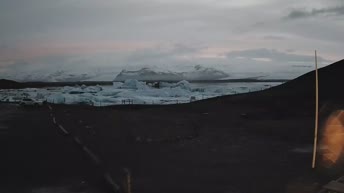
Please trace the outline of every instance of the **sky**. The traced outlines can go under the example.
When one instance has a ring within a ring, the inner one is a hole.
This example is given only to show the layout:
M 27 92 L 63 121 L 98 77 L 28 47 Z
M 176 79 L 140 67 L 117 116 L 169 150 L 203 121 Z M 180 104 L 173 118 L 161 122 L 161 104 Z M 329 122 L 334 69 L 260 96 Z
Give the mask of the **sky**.
M 198 0 L 0 0 L 0 77 L 18 79 L 27 75 L 46 74 L 62 71 L 70 73 L 91 73 L 96 74 L 113 73 L 113 77 L 123 69 L 132 70 L 147 67 L 177 71 L 191 70 L 196 65 L 216 68 L 233 75 L 238 74 L 250 75 L 257 73 L 274 74 L 281 77 L 294 77 L 313 69 L 314 61 L 314 49 L 318 52 L 319 66 L 324 66 L 344 58 L 342 54 L 344 47 L 344 0 Z

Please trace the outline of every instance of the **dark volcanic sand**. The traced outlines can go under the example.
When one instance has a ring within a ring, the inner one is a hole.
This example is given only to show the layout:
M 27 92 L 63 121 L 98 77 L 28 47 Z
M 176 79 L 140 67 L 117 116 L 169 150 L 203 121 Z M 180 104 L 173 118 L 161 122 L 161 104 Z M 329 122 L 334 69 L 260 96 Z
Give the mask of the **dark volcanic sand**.
M 342 170 L 323 167 L 323 162 L 319 161 L 318 169 L 311 170 L 311 151 L 299 153 L 293 150 L 299 148 L 306 149 L 312 146 L 314 123 L 314 94 L 312 87 L 314 74 L 310 73 L 305 76 L 281 86 L 261 92 L 216 98 L 188 104 L 165 106 L 122 106 L 101 108 L 82 106 L 53 105 L 50 111 L 47 106 L 35 109 L 0 103 L 0 127 L 5 128 L 0 131 L 0 149 L 2 153 L 0 161 L 0 192 L 52 192 L 64 189 L 68 192 L 112 192 L 103 179 L 104 171 L 109 173 L 122 188 L 125 176 L 122 168 L 128 168 L 132 175 L 132 191 L 139 193 L 237 193 L 315 192 L 322 184 L 337 177 Z M 331 112 L 342 107 L 342 91 L 333 91 L 333 86 L 323 86 L 321 93 L 321 125 Z M 74 141 L 75 135 L 101 160 L 101 164 L 96 165 Z M 50 112 L 56 117 L 56 121 L 69 131 L 70 135 L 64 136 L 60 129 L 54 124 Z M 333 85 L 333 81 L 341 80 L 341 77 L 327 77 L 327 85 Z M 324 77 L 328 72 L 331 66 L 319 73 Z
M 133 180 L 132 184 L 133 192 L 186 192 L 284 192 L 298 181 L 307 182 L 306 187 L 311 190 L 317 187 L 313 182 L 324 183 L 317 172 L 310 169 L 311 153 L 296 153 L 292 150 L 310 145 L 312 141 L 313 114 L 302 109 L 294 108 L 295 114 L 280 114 L 279 110 L 266 108 L 260 104 L 255 106 L 233 103 L 217 110 L 210 108 L 193 108 L 194 104 L 177 106 L 146 108 L 121 108 L 117 109 L 74 106 L 52 106 L 57 122 L 70 132 L 71 136 L 65 136 L 53 123 L 47 107 L 36 109 L 19 108 L 12 105 L 1 105 L 2 122 L 9 126 L 8 131 L 1 133 L 1 150 L 3 154 L 1 160 L 1 187 L 16 192 L 28 192 L 32 189 L 65 187 L 71 192 L 94 189 L 98 192 L 110 192 L 102 178 L 103 171 L 110 171 L 118 183 L 124 181 L 123 167 L 131 171 Z M 73 141 L 73 136 L 78 136 L 103 162 L 100 167 L 95 165 Z M 247 113 L 247 117 L 241 117 L 241 113 Z

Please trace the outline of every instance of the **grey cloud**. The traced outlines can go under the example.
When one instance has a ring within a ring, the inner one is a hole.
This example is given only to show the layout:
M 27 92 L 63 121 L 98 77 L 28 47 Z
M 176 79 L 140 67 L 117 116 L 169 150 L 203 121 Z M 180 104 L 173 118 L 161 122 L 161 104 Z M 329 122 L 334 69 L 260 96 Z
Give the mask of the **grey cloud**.
M 288 38 L 284 36 L 274 35 L 269 35 L 262 37 L 267 40 L 284 40 L 288 39 Z
M 260 48 L 262 49 L 252 49 L 248 50 L 234 51 L 227 53 L 227 57 L 232 59 L 241 58 L 254 60 L 259 58 L 268 59 L 274 62 L 285 63 L 299 63 L 297 62 L 304 63 L 312 63 L 314 60 L 314 56 L 307 55 L 295 54 L 287 53 L 272 49 Z M 318 57 L 319 62 L 325 62 L 323 63 L 332 62 L 328 60 L 321 57 Z
M 196 53 L 206 47 L 199 45 L 187 45 L 178 43 L 180 44 L 165 45 L 161 45 L 154 48 L 148 48 L 136 51 L 127 56 L 124 61 L 127 67 L 143 66 L 148 67 L 157 66 L 170 69 L 177 68 L 182 68 L 186 65 L 191 65 L 191 63 L 195 63 L 195 61 L 191 61 L 187 59 L 183 59 L 182 56 Z
M 299 68 L 313 68 L 313 66 L 311 65 L 292 65 L 292 67 Z
M 286 49 L 285 51 L 290 53 L 296 51 L 293 49 Z
M 310 16 L 311 14 L 310 12 L 298 10 L 294 10 L 292 11 L 288 14 L 289 15 L 285 17 L 288 19 L 294 19 L 306 17 Z
M 313 9 L 309 11 L 305 10 L 306 9 L 300 10 L 293 10 L 284 18 L 289 19 L 296 19 L 305 18 L 309 17 L 322 15 L 327 16 L 333 15 L 336 16 L 343 16 L 344 14 L 344 5 L 339 6 L 326 8 L 317 9 Z
M 195 46 L 182 44 L 178 43 L 180 44 L 165 45 L 161 45 L 153 48 L 150 48 L 139 50 L 131 54 L 128 58 L 128 60 L 135 62 L 139 62 L 146 59 L 157 59 L 169 57 L 173 57 L 186 54 L 195 53 L 206 47 L 204 46 Z
M 180 70 L 184 66 L 199 64 L 207 66 L 220 66 L 229 72 L 234 71 L 250 71 L 275 68 L 281 70 L 281 65 L 297 61 L 305 62 L 312 61 L 312 56 L 306 56 L 297 53 L 321 48 L 321 54 L 334 59 L 342 59 L 343 44 L 339 40 L 343 39 L 344 30 L 339 16 L 329 19 L 321 16 L 315 20 L 304 20 L 300 19 L 294 22 L 280 22 L 285 13 L 290 13 L 289 19 L 301 18 L 322 15 L 343 15 L 343 7 L 335 0 L 312 0 L 305 1 L 291 0 L 246 0 L 242 1 L 194 0 L 187 1 L 179 0 L 98 0 L 0 0 L 0 60 L 1 72 L 12 69 L 12 73 L 19 70 L 24 73 L 42 69 L 46 72 L 60 70 L 88 71 L 95 68 L 120 70 L 128 66 L 139 68 L 144 65 L 167 66 L 174 70 Z M 81 45 L 74 49 L 81 52 L 65 53 L 56 53 L 53 48 L 50 56 L 34 55 L 29 59 L 21 57 L 20 53 L 29 53 L 36 52 L 35 48 L 43 47 L 52 48 L 59 44 L 69 50 L 74 51 L 73 45 Z M 325 1 L 329 8 L 309 10 L 295 10 L 290 12 L 291 8 L 300 7 L 306 7 L 309 1 L 320 6 Z M 117 52 L 107 48 L 120 43 L 133 45 L 131 49 Z M 196 57 L 199 53 L 212 56 L 223 54 L 226 50 L 240 50 L 228 53 L 227 57 Z M 148 42 L 154 45 L 162 45 L 149 49 L 144 49 L 136 45 L 143 42 Z M 95 45 L 95 53 L 83 51 L 83 45 Z M 207 52 L 204 45 L 210 46 L 209 53 L 203 53 L 199 50 Z M 247 59 L 232 60 L 239 56 Z M 288 49 L 296 50 L 294 52 L 286 51 Z M 262 47 L 271 49 L 257 49 Z M 264 61 L 265 58 L 272 61 Z M 103 49 L 102 43 L 106 44 Z

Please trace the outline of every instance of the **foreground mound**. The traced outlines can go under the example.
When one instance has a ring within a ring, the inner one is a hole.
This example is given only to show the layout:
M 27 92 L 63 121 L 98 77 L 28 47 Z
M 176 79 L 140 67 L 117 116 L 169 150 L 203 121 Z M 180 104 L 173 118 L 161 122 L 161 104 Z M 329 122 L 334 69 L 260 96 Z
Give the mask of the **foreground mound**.
M 0 89 L 10 89 L 23 88 L 23 85 L 20 83 L 15 81 L 4 79 L 0 79 Z

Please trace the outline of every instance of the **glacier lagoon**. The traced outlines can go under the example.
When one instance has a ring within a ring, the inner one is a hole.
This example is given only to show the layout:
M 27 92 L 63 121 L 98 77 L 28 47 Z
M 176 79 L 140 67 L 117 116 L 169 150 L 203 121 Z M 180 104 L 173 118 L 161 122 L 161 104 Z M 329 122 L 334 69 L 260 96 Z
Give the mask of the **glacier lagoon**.
M 135 80 L 126 80 L 124 83 L 120 82 L 114 82 L 112 86 L 109 85 L 105 86 L 100 85 L 94 86 L 88 86 L 82 85 L 59 87 L 34 88 L 16 89 L 0 90 L 0 101 L 5 102 L 19 102 L 24 98 L 30 98 L 36 101 L 53 103 L 58 104 L 83 104 L 95 106 L 103 106 L 127 104 L 130 102 L 130 104 L 156 104 L 161 105 L 182 103 L 186 103 L 199 100 L 221 96 L 252 92 L 263 90 L 282 84 L 282 82 L 237 82 L 215 83 L 190 83 L 186 81 L 182 81 L 175 83 L 160 82 L 158 89 L 156 85 Z

